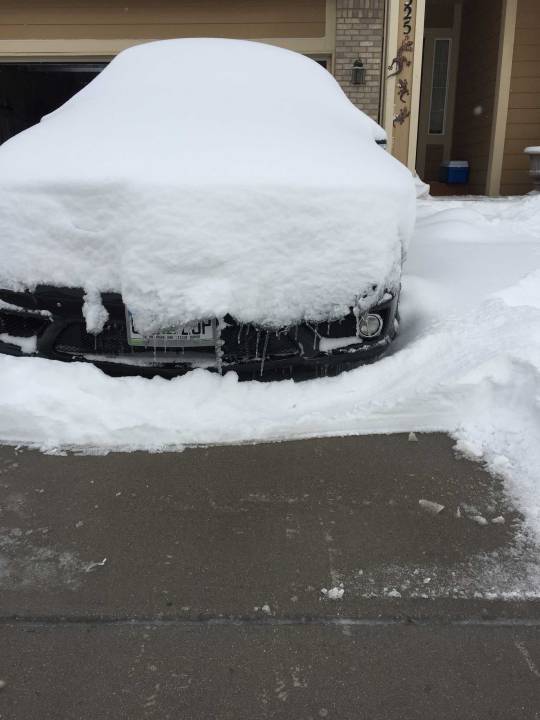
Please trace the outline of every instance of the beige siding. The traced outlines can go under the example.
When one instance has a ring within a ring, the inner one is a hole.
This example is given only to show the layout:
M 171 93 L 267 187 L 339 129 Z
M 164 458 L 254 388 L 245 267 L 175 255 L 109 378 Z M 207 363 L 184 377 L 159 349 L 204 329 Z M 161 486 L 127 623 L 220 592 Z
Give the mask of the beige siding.
M 501 0 L 474 0 L 463 5 L 462 25 L 456 99 L 452 155 L 455 160 L 468 160 L 470 164 L 470 189 L 472 193 L 484 193 L 486 189 L 487 173 L 490 150 L 494 105 L 502 6 Z
M 145 0 L 36 0 L 0 0 L 0 39 L 63 39 L 68 40 L 88 38 L 97 39 L 135 39 L 206 36 L 257 38 L 288 37 L 323 37 L 325 33 L 325 0 L 161 0 L 151 3 Z
M 508 115 L 501 182 L 501 194 L 522 194 L 532 189 L 532 184 L 528 175 L 528 160 L 522 150 L 529 145 L 540 145 L 540 0 L 518 0 L 515 41 L 514 46 Z

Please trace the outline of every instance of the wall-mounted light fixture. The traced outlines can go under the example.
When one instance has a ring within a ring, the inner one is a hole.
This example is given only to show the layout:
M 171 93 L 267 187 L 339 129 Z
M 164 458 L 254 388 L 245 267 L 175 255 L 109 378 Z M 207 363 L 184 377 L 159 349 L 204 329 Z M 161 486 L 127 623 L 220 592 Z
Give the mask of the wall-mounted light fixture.
M 353 63 L 351 70 L 351 80 L 352 84 L 357 85 L 366 85 L 366 70 L 361 59 L 357 58 Z

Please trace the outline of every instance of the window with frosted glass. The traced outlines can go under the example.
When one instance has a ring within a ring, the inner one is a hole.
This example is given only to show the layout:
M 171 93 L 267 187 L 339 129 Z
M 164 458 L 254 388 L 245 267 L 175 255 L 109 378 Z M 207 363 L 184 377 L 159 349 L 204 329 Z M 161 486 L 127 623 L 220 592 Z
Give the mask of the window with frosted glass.
M 449 61 L 450 55 L 450 39 L 435 39 L 434 44 L 434 53 L 433 72 L 429 121 L 429 134 L 443 134 L 444 132 L 447 97 Z

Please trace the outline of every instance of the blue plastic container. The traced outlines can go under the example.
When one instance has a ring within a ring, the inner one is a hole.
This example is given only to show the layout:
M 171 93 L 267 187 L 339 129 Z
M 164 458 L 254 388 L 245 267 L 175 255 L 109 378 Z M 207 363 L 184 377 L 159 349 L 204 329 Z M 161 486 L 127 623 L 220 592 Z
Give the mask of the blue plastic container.
M 469 180 L 469 165 L 468 161 L 449 161 L 451 162 L 444 163 L 440 166 L 439 177 L 440 182 L 451 184 L 466 184 Z

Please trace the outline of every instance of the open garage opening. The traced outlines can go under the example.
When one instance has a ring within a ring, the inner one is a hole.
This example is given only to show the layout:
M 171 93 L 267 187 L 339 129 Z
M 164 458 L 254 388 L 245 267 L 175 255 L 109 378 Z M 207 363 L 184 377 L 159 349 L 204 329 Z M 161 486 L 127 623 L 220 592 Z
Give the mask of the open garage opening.
M 8 62 L 0 63 L 0 144 L 40 121 L 43 116 L 55 110 L 88 84 L 106 66 L 107 62 L 49 62 Z

